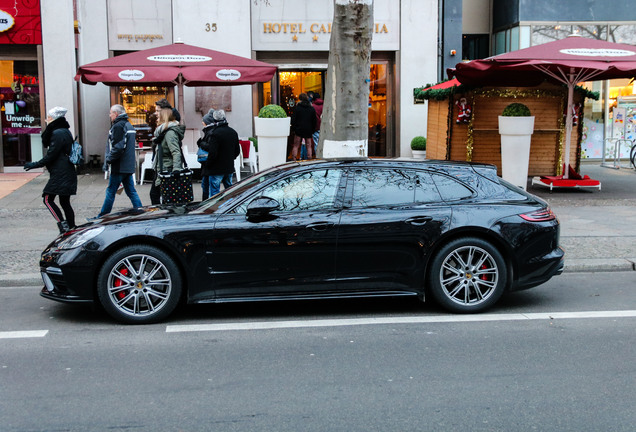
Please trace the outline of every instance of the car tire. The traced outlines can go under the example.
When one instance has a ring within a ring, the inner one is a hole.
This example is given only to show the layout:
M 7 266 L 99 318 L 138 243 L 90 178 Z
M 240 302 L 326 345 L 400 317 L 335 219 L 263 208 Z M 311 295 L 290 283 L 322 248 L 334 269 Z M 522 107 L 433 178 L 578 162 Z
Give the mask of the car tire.
M 180 300 L 182 288 L 182 280 L 179 269 L 172 258 L 165 252 L 155 247 L 147 245 L 126 246 L 113 253 L 104 263 L 99 273 L 97 283 L 97 292 L 99 300 L 106 312 L 118 321 L 131 324 L 145 324 L 158 322 L 164 319 L 173 312 Z
M 442 307 L 451 312 L 460 313 L 472 313 L 482 311 L 492 306 L 502 295 L 506 285 L 507 275 L 507 268 L 504 258 L 496 248 L 488 242 L 478 238 L 468 237 L 453 240 L 441 248 L 432 260 L 428 277 L 428 284 L 429 292 Z

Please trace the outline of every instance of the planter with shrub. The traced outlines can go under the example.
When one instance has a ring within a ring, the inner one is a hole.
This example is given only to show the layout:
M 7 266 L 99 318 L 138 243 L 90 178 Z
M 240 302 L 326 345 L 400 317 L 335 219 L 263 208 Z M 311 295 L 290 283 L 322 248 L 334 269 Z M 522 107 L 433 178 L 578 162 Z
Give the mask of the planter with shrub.
M 528 107 L 520 103 L 512 103 L 506 107 L 499 118 L 499 131 L 501 138 L 502 178 L 519 187 L 526 189 L 527 184 L 531 137 L 534 127 L 534 119 Z
M 412 139 L 410 145 L 414 159 L 426 159 L 426 147 L 427 139 L 422 136 L 417 136 Z
M 278 105 L 270 104 L 261 108 L 257 117 L 254 117 L 255 129 L 255 133 L 258 137 L 259 155 L 259 166 L 261 170 L 285 163 L 287 150 L 287 138 L 290 133 L 290 119 L 283 108 Z

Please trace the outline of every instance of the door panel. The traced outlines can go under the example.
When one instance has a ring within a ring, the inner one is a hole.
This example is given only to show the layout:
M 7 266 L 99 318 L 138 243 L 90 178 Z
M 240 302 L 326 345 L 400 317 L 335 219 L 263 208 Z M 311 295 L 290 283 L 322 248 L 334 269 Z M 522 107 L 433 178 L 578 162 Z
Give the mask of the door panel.
M 222 215 L 216 222 L 212 240 L 208 246 L 207 263 L 213 279 L 217 298 L 232 296 L 255 296 L 304 294 L 333 289 L 335 284 L 335 255 L 338 227 L 340 218 L 343 188 L 340 184 L 341 170 L 327 169 L 291 175 L 264 188 L 258 195 L 276 199 L 280 205 L 280 209 L 271 213 L 269 217 L 247 218 L 246 211 L 248 204 L 237 206 L 235 212 Z
M 348 184 L 347 195 L 350 199 L 351 208 L 343 209 L 339 232 L 336 270 L 339 283 L 348 290 L 408 290 L 421 287 L 424 280 L 424 263 L 432 244 L 447 229 L 450 222 L 451 208 L 442 203 L 438 193 L 428 174 L 422 172 L 387 169 L 377 170 L 364 169 L 352 171 L 352 177 Z

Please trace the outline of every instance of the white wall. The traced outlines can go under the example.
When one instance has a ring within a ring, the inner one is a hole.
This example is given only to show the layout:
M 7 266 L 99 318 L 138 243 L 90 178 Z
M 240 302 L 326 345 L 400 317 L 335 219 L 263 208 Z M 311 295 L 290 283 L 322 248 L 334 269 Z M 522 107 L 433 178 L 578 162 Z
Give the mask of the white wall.
M 438 5 L 436 0 L 401 0 L 401 48 L 398 58 L 398 87 L 399 91 L 397 113 L 397 141 L 399 145 L 398 151 L 400 156 L 411 156 L 410 143 L 412 138 L 419 135 L 426 136 L 428 104 L 414 104 L 413 97 L 413 89 L 437 81 L 437 59 Z
M 188 0 L 187 2 L 173 1 L 173 36 L 175 41 L 180 40 L 185 43 L 244 57 L 251 58 L 251 39 L 250 0 L 234 0 L 230 3 L 226 0 Z M 230 126 L 234 128 L 240 136 L 252 136 L 252 86 L 248 85 L 232 86 L 232 110 L 226 114 Z M 190 129 L 200 129 L 202 115 L 195 111 L 195 89 L 186 87 L 184 93 L 184 111 L 186 127 Z M 208 25 L 216 24 L 216 31 L 206 31 Z
M 87 155 L 96 154 L 101 155 L 102 162 L 110 124 L 109 114 L 110 96 L 109 87 L 103 84 L 91 85 L 79 83 L 82 125 L 82 142 Z M 78 40 L 78 66 L 106 59 L 109 55 L 107 32 L 107 14 L 106 1 L 77 1 L 77 16 L 81 29 Z
M 45 107 L 46 111 L 55 106 L 61 106 L 68 109 L 66 117 L 74 134 L 77 129 L 77 118 L 76 87 L 73 78 L 76 71 L 75 50 L 73 34 L 73 0 L 41 0 L 43 66 L 45 87 Z

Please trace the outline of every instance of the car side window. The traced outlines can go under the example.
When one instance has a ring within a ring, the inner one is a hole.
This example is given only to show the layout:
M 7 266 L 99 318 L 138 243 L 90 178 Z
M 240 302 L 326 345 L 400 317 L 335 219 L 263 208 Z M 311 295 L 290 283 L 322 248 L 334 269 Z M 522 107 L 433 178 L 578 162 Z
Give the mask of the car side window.
M 439 192 L 429 173 L 425 172 L 417 172 L 415 194 L 415 203 L 426 203 L 441 202 L 442 200 Z
M 302 211 L 326 209 L 333 208 L 336 202 L 336 197 L 342 171 L 339 169 L 327 169 L 323 170 L 313 171 L 289 176 L 266 187 L 260 195 L 269 197 L 278 201 L 280 205 L 280 211 L 288 212 L 293 211 Z
M 474 192 L 457 180 L 447 176 L 435 173 L 431 173 L 431 176 L 440 193 L 443 200 L 446 201 L 453 201 L 471 197 Z
M 364 207 L 410 205 L 413 204 L 415 195 L 415 178 L 414 173 L 399 169 L 356 169 L 353 173 L 353 182 L 352 207 Z

